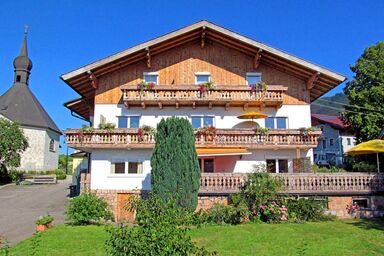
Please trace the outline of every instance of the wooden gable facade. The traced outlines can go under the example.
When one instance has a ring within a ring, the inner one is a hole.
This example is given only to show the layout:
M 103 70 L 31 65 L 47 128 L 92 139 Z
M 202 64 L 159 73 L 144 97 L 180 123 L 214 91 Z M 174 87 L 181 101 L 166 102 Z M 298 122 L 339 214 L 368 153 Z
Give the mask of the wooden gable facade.
M 233 88 L 246 86 L 246 72 L 262 72 L 262 80 L 268 85 L 277 85 L 287 87 L 284 97 L 283 104 L 308 104 L 345 80 L 345 77 L 336 73 L 235 33 L 206 21 L 202 21 L 126 50 L 63 75 L 61 78 L 76 91 L 81 95 L 81 99 L 74 100 L 66 103 L 66 107 L 87 119 L 93 114 L 94 104 L 115 104 L 122 103 L 123 94 L 122 88 L 131 85 L 137 85 L 143 78 L 143 72 L 158 72 L 159 84 L 174 87 L 195 84 L 195 72 L 210 72 L 212 81 L 218 85 L 229 86 Z

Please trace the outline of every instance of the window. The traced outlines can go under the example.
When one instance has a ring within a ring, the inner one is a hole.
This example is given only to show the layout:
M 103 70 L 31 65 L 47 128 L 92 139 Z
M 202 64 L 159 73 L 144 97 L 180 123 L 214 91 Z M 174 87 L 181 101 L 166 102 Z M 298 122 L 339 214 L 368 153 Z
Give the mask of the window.
M 267 159 L 266 162 L 267 172 L 270 173 L 275 173 L 276 171 L 276 163 L 275 159 Z
M 276 128 L 279 129 L 286 129 L 287 127 L 287 118 L 283 117 L 277 117 L 276 120 Z
M 158 73 L 156 72 L 147 72 L 143 74 L 143 80 L 146 82 L 152 82 L 156 84 L 158 84 Z
M 347 138 L 347 145 L 351 145 L 351 139 L 349 138 Z
M 267 172 L 272 173 L 288 173 L 288 160 L 286 159 L 267 159 L 266 162 L 267 168 Z
M 214 117 L 212 116 L 192 116 L 191 119 L 192 127 L 194 128 L 198 128 L 206 126 L 214 126 Z
M 55 143 L 54 139 L 51 139 L 49 143 L 49 149 L 51 152 L 55 152 Z
M 265 126 L 266 128 L 275 129 L 286 129 L 287 127 L 287 118 L 285 117 L 269 117 L 265 119 Z
M 206 82 L 210 82 L 211 80 L 210 73 L 208 72 L 196 72 L 195 75 L 195 84 L 201 84 Z
M 325 149 L 326 149 L 326 140 L 324 140 L 326 139 L 322 140 L 322 148 Z
M 22 76 L 18 75 L 16 77 L 16 82 L 20 82 L 21 81 L 21 77 Z
M 365 209 L 370 208 L 369 199 L 367 198 L 355 198 L 352 200 L 353 204 L 356 204 L 361 208 Z
M 334 146 L 334 139 L 331 139 L 329 140 L 330 146 Z
M 204 163 L 204 173 L 213 173 L 214 171 L 214 159 L 203 159 Z
M 279 159 L 278 161 L 279 173 L 288 173 L 288 160 L 286 159 Z
M 118 116 L 118 128 L 139 128 L 140 120 L 140 116 Z
M 142 163 L 136 162 L 129 162 L 128 165 L 128 174 L 142 174 Z
M 143 172 L 142 163 L 140 162 L 126 162 L 120 161 L 118 162 L 112 162 L 111 165 L 111 174 L 142 174 Z
M 253 85 L 261 82 L 261 73 L 247 73 L 246 76 L 246 80 L 248 85 Z
M 111 173 L 114 174 L 125 174 L 125 162 L 115 162 L 111 163 Z
M 266 128 L 270 128 L 273 129 L 274 127 L 274 118 L 269 117 L 265 119 L 265 126 Z

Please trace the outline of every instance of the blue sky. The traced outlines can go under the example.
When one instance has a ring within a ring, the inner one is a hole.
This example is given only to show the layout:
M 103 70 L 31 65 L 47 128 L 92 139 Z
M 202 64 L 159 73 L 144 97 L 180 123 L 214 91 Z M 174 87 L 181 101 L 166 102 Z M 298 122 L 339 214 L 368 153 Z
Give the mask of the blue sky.
M 0 5 L 0 94 L 4 93 L 13 83 L 13 59 L 19 52 L 23 35 L 24 24 L 28 24 L 30 28 L 28 38 L 29 55 L 33 62 L 32 74 L 30 80 L 30 86 L 34 93 L 61 129 L 72 127 L 80 127 L 83 122 L 72 117 L 69 111 L 62 106 L 63 103 L 79 96 L 58 78 L 61 74 L 145 41 L 187 25 L 205 19 L 244 35 L 341 73 L 351 79 L 353 74 L 349 71 L 349 65 L 354 63 L 366 47 L 384 39 L 384 1 L 333 1 L 329 0 L 315 1 L 307 0 L 287 1 L 237 1 L 233 0 L 211 1 L 184 1 L 180 0 L 156 1 L 130 1 L 70 0 L 64 1 L 42 0 L 29 1 L 25 0 L 1 0 Z M 342 90 L 344 83 L 327 94 L 332 95 Z

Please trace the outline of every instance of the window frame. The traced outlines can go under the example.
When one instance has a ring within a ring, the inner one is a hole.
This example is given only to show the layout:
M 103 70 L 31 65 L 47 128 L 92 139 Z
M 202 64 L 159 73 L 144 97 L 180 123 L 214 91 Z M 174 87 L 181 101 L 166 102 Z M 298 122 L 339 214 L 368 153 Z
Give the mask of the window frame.
M 116 116 L 117 120 L 117 128 L 128 129 L 136 129 L 140 127 L 141 121 L 141 115 L 118 115 L 120 116 Z M 139 119 L 138 127 L 132 128 L 130 124 L 132 116 L 133 117 L 138 117 Z M 119 127 L 119 118 L 126 118 L 127 120 L 127 127 Z
M 157 86 L 159 83 L 159 76 L 158 72 L 143 72 L 143 78 L 144 82 L 149 82 L 147 81 L 146 81 L 145 76 L 156 76 L 156 82 L 155 82 Z
M 145 176 L 144 171 L 144 161 L 142 160 L 136 160 L 128 161 L 117 158 L 115 159 L 110 160 L 110 171 L 108 177 L 119 177 L 123 176 L 138 177 L 143 177 Z M 124 173 L 112 173 L 112 165 L 118 163 L 124 163 Z M 138 173 L 129 173 L 129 164 L 131 163 L 137 163 L 137 171 Z M 141 167 L 141 173 L 139 173 L 139 170 Z
M 246 79 L 246 83 L 247 85 L 251 85 L 253 84 L 249 84 L 248 79 L 248 77 L 257 76 L 261 77 L 260 78 L 260 82 L 262 82 L 262 73 L 260 72 L 247 72 L 246 74 L 245 81 Z
M 56 152 L 56 148 L 55 144 L 56 144 L 54 139 L 51 138 L 49 142 L 49 151 L 52 152 Z
M 200 128 L 205 127 L 204 124 L 204 118 L 208 117 L 212 118 L 212 127 L 215 127 L 216 123 L 215 119 L 215 115 L 190 115 L 190 122 L 193 128 L 193 129 L 197 129 Z M 193 127 L 192 122 L 192 118 L 200 118 L 200 126 L 198 127 Z
M 197 85 L 202 84 L 197 82 L 197 77 L 200 76 L 208 76 L 208 81 L 206 82 L 211 82 L 212 80 L 211 73 L 209 72 L 197 72 L 193 73 L 195 74 L 195 85 Z
M 268 173 L 268 166 L 267 161 L 274 161 L 275 168 L 275 172 L 272 173 L 280 173 L 279 168 L 279 161 L 281 160 L 285 160 L 287 163 L 287 172 L 281 172 L 284 173 L 290 173 L 289 170 L 289 157 L 283 156 L 276 157 L 270 156 L 266 156 L 265 159 L 266 170 Z
M 264 121 L 264 125 L 266 128 L 282 130 L 285 129 L 289 129 L 288 123 L 289 125 L 288 118 L 287 116 L 268 116 L 265 120 L 269 119 L 273 119 L 273 127 L 271 128 L 272 127 L 267 127 L 267 125 L 266 121 Z M 285 128 L 277 128 L 277 120 L 278 118 L 285 119 Z

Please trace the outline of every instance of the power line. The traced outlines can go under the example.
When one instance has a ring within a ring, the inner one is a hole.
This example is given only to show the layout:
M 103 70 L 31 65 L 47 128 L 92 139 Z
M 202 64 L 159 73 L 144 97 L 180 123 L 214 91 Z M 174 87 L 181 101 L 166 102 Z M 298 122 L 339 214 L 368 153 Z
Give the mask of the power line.
M 336 101 L 332 101 L 324 99 L 320 99 L 322 98 L 318 99 L 319 100 L 330 103 L 337 104 L 349 107 L 363 109 L 370 111 L 377 112 L 384 114 L 384 112 L 382 111 L 378 111 L 380 110 L 373 109 L 362 107 L 356 105 L 352 105 L 338 102 Z M 349 112 L 351 112 L 350 110 Z

